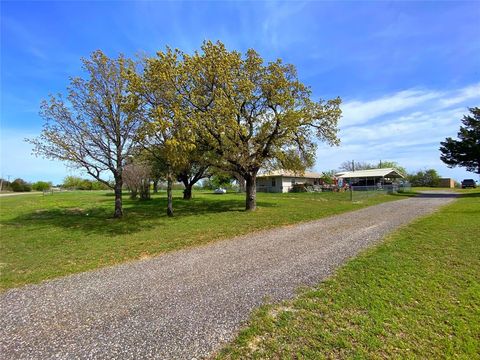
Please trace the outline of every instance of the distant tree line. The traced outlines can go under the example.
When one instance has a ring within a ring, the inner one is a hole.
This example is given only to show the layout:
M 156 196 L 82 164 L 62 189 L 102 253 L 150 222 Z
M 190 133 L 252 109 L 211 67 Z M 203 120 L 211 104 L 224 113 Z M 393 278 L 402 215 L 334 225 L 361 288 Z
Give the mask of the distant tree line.
M 44 181 L 39 181 L 32 183 L 30 183 L 20 178 L 16 178 L 16 179 L 10 182 L 10 181 L 4 179 L 0 179 L 0 191 L 27 192 L 31 192 L 32 190 L 37 191 L 44 191 L 50 189 L 53 183 Z
M 245 210 L 256 210 L 256 177 L 260 169 L 304 170 L 314 164 L 317 140 L 333 146 L 339 144 L 337 123 L 341 115 L 339 98 L 313 101 L 311 90 L 299 80 L 295 67 L 280 60 L 266 63 L 255 50 L 249 50 L 244 54 L 227 50 L 222 43 L 205 41 L 199 51 L 192 54 L 168 48 L 138 62 L 122 56 L 113 59 L 96 50 L 89 59 L 83 59 L 84 77 L 72 78 L 66 96 L 52 96 L 41 104 L 41 114 L 45 121 L 40 137 L 27 140 L 34 145 L 35 154 L 48 158 L 65 161 L 89 174 L 94 179 L 115 192 L 114 218 L 123 216 L 122 190 L 125 185 L 134 196 L 149 199 L 150 182 L 157 188 L 159 181 L 165 181 L 167 190 L 167 215 L 173 216 L 173 187 L 176 180 L 184 184 L 184 198 L 190 200 L 193 186 L 202 179 L 210 176 L 210 186 L 223 186 L 233 179 L 245 190 Z
M 66 176 L 63 182 L 59 187 L 70 190 L 105 190 L 111 187 L 107 186 L 102 182 L 83 178 L 75 176 Z
M 21 178 L 18 178 L 10 182 L 4 179 L 0 179 L 1 189 L 3 191 L 23 192 L 40 191 L 48 191 L 54 187 L 53 183 L 50 181 L 39 181 L 31 183 Z M 75 176 L 68 176 L 64 179 L 62 184 L 57 184 L 55 187 L 70 190 L 104 190 L 109 188 L 100 182 Z

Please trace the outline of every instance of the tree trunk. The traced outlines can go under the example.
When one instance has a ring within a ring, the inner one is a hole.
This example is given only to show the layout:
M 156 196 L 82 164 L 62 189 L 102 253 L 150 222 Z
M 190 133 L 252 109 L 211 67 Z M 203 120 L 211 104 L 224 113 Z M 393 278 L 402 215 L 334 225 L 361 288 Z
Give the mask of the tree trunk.
M 157 179 L 153 181 L 153 191 L 155 194 L 158 193 L 158 187 L 159 179 Z
M 183 192 L 183 199 L 186 200 L 190 200 L 192 197 L 192 190 L 193 184 L 186 182 L 188 183 L 184 183 L 185 187 L 185 188 Z
M 234 176 L 238 183 L 239 187 L 239 192 L 243 193 L 246 192 L 246 183 L 244 177 L 237 173 L 234 173 Z
M 245 175 L 246 187 L 246 210 L 248 211 L 252 211 L 256 209 L 256 173 L 252 174 L 248 174 L 246 177 Z
M 150 195 L 150 179 L 145 179 L 147 180 L 143 180 L 141 185 L 140 192 L 140 199 L 143 200 L 148 200 L 151 198 Z
M 114 194 L 115 192 L 115 205 L 114 218 L 120 218 L 123 216 L 122 197 L 122 191 L 123 183 L 122 179 L 121 179 L 116 178 L 115 181 Z
M 172 188 L 173 182 L 172 177 L 173 176 L 169 175 L 167 177 L 167 216 L 172 217 L 173 217 L 174 213 L 173 212 L 173 205 Z
M 130 198 L 133 200 L 137 198 L 138 193 L 136 189 L 131 189 L 130 192 Z

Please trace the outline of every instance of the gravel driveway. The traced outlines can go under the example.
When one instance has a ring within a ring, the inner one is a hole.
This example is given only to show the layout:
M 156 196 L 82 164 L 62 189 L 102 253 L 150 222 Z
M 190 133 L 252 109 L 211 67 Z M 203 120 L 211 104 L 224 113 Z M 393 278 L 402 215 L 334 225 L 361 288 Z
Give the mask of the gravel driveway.
M 265 299 L 279 300 L 292 297 L 299 286 L 316 284 L 330 274 L 341 264 L 364 248 L 380 240 L 384 235 L 422 215 L 430 213 L 439 207 L 453 200 L 454 196 L 439 193 L 377 205 L 352 212 L 298 225 L 260 232 L 192 249 L 172 253 L 145 260 L 70 276 L 9 291 L 1 295 L 0 352 L 2 358 L 45 359 L 105 358 L 138 359 L 142 358 L 179 359 L 201 358 L 216 350 L 233 337 L 254 308 L 260 306 Z

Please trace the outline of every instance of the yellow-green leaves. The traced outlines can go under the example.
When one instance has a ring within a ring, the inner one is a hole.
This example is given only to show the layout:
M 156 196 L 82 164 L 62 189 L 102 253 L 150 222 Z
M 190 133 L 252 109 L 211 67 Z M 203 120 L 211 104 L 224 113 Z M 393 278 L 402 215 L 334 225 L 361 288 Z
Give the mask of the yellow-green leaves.
M 337 131 L 337 123 L 340 116 L 340 99 L 315 102 L 310 98 L 311 92 L 304 84 L 299 81 L 295 67 L 290 64 L 283 64 L 281 60 L 265 64 L 260 55 L 253 50 L 248 50 L 244 57 L 236 51 L 228 51 L 221 42 L 213 43 L 208 41 L 204 43 L 200 51 L 192 55 L 182 54 L 182 61 L 176 63 L 175 71 L 182 74 L 177 77 L 176 87 L 184 105 L 189 108 L 189 124 L 194 130 L 196 141 L 212 151 L 214 164 L 228 171 L 247 172 L 257 171 L 268 162 L 275 162 L 284 167 L 310 166 L 313 162 L 315 148 L 312 135 L 332 145 L 338 144 Z M 167 55 L 161 54 L 162 59 Z

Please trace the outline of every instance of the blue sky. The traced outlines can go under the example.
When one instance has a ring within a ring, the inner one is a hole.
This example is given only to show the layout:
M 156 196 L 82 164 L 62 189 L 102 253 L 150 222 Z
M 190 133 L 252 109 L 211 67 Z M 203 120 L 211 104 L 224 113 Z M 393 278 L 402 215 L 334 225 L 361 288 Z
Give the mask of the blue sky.
M 73 171 L 62 164 L 32 157 L 30 146 L 22 140 L 36 135 L 41 131 L 42 120 L 38 115 L 40 101 L 50 94 L 65 91 L 70 76 L 82 75 L 80 59 L 98 48 L 112 56 L 122 53 L 131 56 L 140 53 L 152 54 L 168 45 L 187 51 L 198 49 L 204 39 L 221 40 L 229 49 L 243 51 L 254 47 L 267 61 L 279 58 L 296 65 L 301 80 L 312 88 L 315 98 L 342 97 L 344 114 L 340 124 L 341 147 L 335 148 L 319 145 L 315 170 L 335 169 L 345 160 L 367 161 L 390 160 L 398 162 L 410 171 L 434 167 L 442 176 L 460 179 L 476 176 L 461 169 L 449 169 L 439 161 L 439 142 L 447 136 L 455 136 L 463 114 L 467 113 L 467 108 L 480 105 L 480 2 L 443 1 L 369 2 L 252 2 L 132 2 L 86 1 L 43 2 L 1 1 L 1 143 L 0 163 L 2 176 L 20 177 L 32 181 L 43 179 L 58 182 Z

